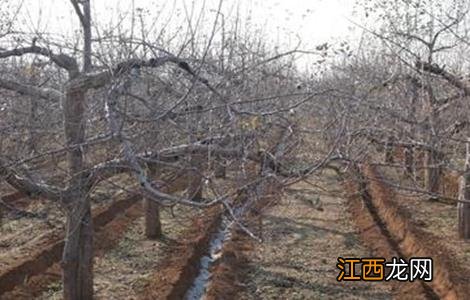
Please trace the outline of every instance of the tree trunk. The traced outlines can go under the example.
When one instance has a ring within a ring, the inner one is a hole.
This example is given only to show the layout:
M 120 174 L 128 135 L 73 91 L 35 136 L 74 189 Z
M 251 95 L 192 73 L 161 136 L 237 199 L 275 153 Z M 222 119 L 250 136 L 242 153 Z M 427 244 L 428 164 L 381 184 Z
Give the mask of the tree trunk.
M 62 260 L 64 293 L 63 295 L 65 300 L 81 300 L 93 298 L 93 227 L 91 213 L 91 207 L 89 198 L 86 195 L 81 198 L 76 198 L 74 202 L 73 209 L 68 210 L 67 214 L 66 237 Z
M 153 199 L 145 198 L 143 204 L 145 214 L 144 229 L 146 238 L 151 239 L 159 239 L 162 235 L 162 229 L 160 217 L 160 213 L 159 204 L 152 200 Z M 155 168 L 149 166 L 149 176 L 153 181 L 155 178 L 155 172 L 156 174 Z
M 30 104 L 29 109 L 28 124 L 28 146 L 30 153 L 36 154 L 37 152 L 38 137 L 37 128 L 39 126 L 38 117 L 38 100 L 34 97 L 30 97 L 29 100 Z M 30 79 L 30 84 L 35 85 L 37 84 L 37 80 L 33 72 Z
M 408 119 L 416 122 L 416 114 L 417 106 L 419 98 L 419 89 L 420 85 L 418 79 L 413 77 L 411 80 L 409 89 L 410 93 L 410 106 L 408 112 Z M 405 147 L 405 154 L 404 152 L 405 160 L 405 174 L 409 176 L 414 180 L 416 179 L 416 161 L 415 156 L 416 152 L 413 146 L 411 145 Z M 415 124 L 409 124 L 409 130 L 411 138 L 416 138 L 417 131 Z
M 470 202 L 465 202 L 470 200 L 470 186 L 469 188 L 470 180 L 470 139 L 467 143 L 467 149 L 466 156 L 465 169 L 460 179 L 459 190 L 459 201 L 457 206 L 458 212 L 458 229 L 459 237 L 463 239 L 470 239 Z
M 145 234 L 146 238 L 151 239 L 159 239 L 162 235 L 162 229 L 161 225 L 160 216 L 159 204 L 152 200 L 145 197 L 144 201 L 145 223 Z
M 218 178 L 225 179 L 226 177 L 226 167 L 223 162 L 221 162 L 215 161 L 214 163 L 216 164 L 214 172 L 215 177 Z
M 425 150 L 424 161 L 424 184 L 427 191 L 432 194 L 429 200 L 436 200 L 439 189 L 439 182 L 441 170 L 441 163 L 440 159 L 442 158 L 439 152 L 440 146 L 440 141 L 438 136 L 439 120 L 439 115 L 437 110 L 436 101 L 433 89 L 431 85 L 429 85 L 425 88 L 428 94 L 428 101 L 426 109 L 428 114 L 424 123 L 423 131 L 424 129 L 427 136 L 427 141 L 430 148 Z M 432 63 L 431 56 L 429 56 L 429 63 Z
M 88 197 L 88 190 L 85 190 L 85 184 L 86 178 L 83 177 L 84 163 L 84 159 L 81 147 L 71 147 L 83 143 L 85 139 L 85 120 L 84 116 L 85 106 L 85 95 L 86 91 L 76 89 L 67 91 L 64 103 L 64 123 L 66 142 L 70 148 L 67 153 L 68 169 L 70 180 L 68 187 L 68 193 L 64 199 L 64 204 L 67 215 L 66 236 L 62 259 L 64 292 L 63 290 L 64 299 L 69 300 L 93 299 L 93 227 L 91 215 L 91 208 L 90 201 Z
M 188 198 L 194 201 L 202 201 L 202 181 L 203 179 L 201 174 L 203 167 L 203 157 L 199 155 L 193 153 L 190 159 L 190 163 L 191 169 L 189 173 L 189 185 L 187 194 Z M 195 114 L 194 117 L 188 119 L 189 123 L 188 126 L 191 132 L 190 141 L 192 143 L 200 140 L 201 130 L 201 123 L 202 123 L 200 111 L 202 111 L 202 106 L 197 105 L 194 109 L 199 112 Z
M 426 189 L 429 193 L 435 194 L 431 196 L 431 200 L 435 200 L 437 196 L 436 196 L 439 192 L 440 165 L 438 152 L 435 150 L 429 150 L 425 152 L 424 180 L 424 184 Z
M 203 166 L 203 158 L 199 155 L 193 154 L 190 159 L 190 163 L 191 169 L 188 173 L 189 176 L 188 181 L 187 197 L 194 201 L 200 201 L 203 199 L 202 194 L 202 187 L 203 177 L 201 173 Z
M 91 9 L 90 0 L 82 0 L 83 9 L 83 13 L 84 17 L 83 20 L 82 25 L 84 32 L 84 49 L 83 56 L 84 62 L 83 69 L 85 73 L 91 71 L 92 63 L 91 59 L 92 55 L 92 44 L 91 21 Z
M 394 141 L 392 136 L 388 136 L 385 148 L 385 155 L 384 159 L 385 163 L 392 163 L 394 162 L 393 151 L 393 141 Z
M 415 168 L 414 155 L 414 151 L 413 146 L 406 146 L 404 149 L 404 156 L 405 170 L 405 174 L 409 176 L 414 179 L 415 177 Z
M 202 178 L 201 174 L 197 171 L 190 171 L 189 185 L 188 192 L 187 194 L 189 199 L 193 201 L 202 201 L 203 198 L 202 193 Z

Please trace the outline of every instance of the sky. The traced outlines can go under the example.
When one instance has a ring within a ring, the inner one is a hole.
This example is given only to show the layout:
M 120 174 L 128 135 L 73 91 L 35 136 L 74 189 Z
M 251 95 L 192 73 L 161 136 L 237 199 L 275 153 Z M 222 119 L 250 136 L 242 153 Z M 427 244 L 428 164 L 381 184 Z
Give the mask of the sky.
M 311 47 L 329 40 L 345 38 L 354 34 L 351 29 L 352 25 L 348 20 L 351 16 L 354 0 L 224 0 L 222 6 L 222 11 L 226 16 L 234 15 L 238 6 L 243 16 L 252 16 L 250 21 L 254 27 L 259 27 L 265 30 L 270 39 L 286 44 L 296 44 L 300 37 L 306 47 Z M 117 23 L 117 13 L 125 13 L 130 14 L 132 7 L 148 9 L 150 14 L 149 19 L 153 18 L 166 19 L 170 15 L 174 24 L 180 23 L 179 17 L 184 17 L 185 5 L 187 11 L 194 7 L 196 12 L 200 10 L 200 5 L 205 4 L 205 18 L 215 17 L 215 13 L 209 13 L 218 7 L 218 0 L 118 0 L 92 1 L 94 20 L 103 24 Z M 20 15 L 18 19 L 25 29 L 31 31 L 38 28 L 42 31 L 71 35 L 78 26 L 77 19 L 73 14 L 72 7 L 68 0 L 48 0 L 44 1 L 32 0 L 24 0 Z

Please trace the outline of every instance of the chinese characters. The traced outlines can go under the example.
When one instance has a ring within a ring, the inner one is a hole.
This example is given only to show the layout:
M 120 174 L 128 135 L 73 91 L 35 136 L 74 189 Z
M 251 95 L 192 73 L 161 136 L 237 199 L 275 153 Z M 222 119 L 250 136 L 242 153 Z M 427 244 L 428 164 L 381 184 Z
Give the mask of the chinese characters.
M 433 262 L 431 258 L 412 258 L 408 261 L 402 258 L 393 257 L 390 263 L 383 258 L 347 258 L 339 257 L 338 260 L 337 267 L 340 271 L 337 277 L 337 281 L 358 281 L 362 280 L 367 281 L 388 281 L 392 280 L 403 281 L 413 281 L 417 280 L 432 281 L 433 273 Z

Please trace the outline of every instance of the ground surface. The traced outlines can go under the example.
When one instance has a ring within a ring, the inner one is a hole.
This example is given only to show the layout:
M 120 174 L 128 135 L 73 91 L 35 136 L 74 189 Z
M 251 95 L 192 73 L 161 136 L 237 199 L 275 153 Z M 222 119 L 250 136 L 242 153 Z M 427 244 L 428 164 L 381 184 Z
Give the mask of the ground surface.
M 237 233 L 234 244 L 227 247 L 229 255 L 224 256 L 224 262 L 218 265 L 222 282 L 229 285 L 229 289 L 219 288 L 215 295 L 220 295 L 229 290 L 235 295 L 223 299 L 420 299 L 409 297 L 409 291 L 415 289 L 415 285 L 408 285 L 408 291 L 399 283 L 371 282 L 340 282 L 336 281 L 339 271 L 336 266 L 338 256 L 347 257 L 377 257 L 377 253 L 383 253 L 384 258 L 394 254 L 389 240 L 380 240 L 381 226 L 374 223 L 363 200 L 352 200 L 353 191 L 331 173 L 325 172 L 319 177 L 313 177 L 289 187 L 282 196 L 277 204 L 263 211 L 262 244 Z M 186 285 L 197 272 L 197 264 L 200 256 L 205 254 L 210 224 L 217 215 L 213 210 L 213 217 L 207 212 L 175 207 L 174 218 L 168 209 L 162 212 L 162 220 L 165 236 L 161 241 L 146 240 L 143 234 L 141 202 L 137 202 L 125 209 L 115 210 L 109 223 L 96 233 L 97 251 L 95 258 L 95 290 L 97 299 L 164 299 L 161 288 L 165 287 L 169 295 L 177 295 L 174 290 Z M 435 242 L 430 246 L 445 243 L 446 253 L 429 252 L 447 258 L 445 265 L 451 272 L 451 281 L 461 286 L 470 279 L 466 263 L 470 257 L 470 245 L 459 240 L 455 232 L 455 206 L 436 202 L 429 202 L 409 194 L 394 192 L 376 186 L 372 191 L 372 197 L 390 197 L 385 203 L 394 207 L 402 206 L 405 219 L 416 229 L 410 232 L 416 235 L 412 242 L 422 245 L 425 250 L 428 243 L 422 241 L 423 236 Z M 38 249 L 43 235 L 62 230 L 63 224 L 58 211 L 47 206 L 39 198 L 22 207 L 36 211 L 46 210 L 50 220 L 21 218 L 11 219 L 3 225 L 0 238 L 0 272 L 22 258 L 28 258 L 28 249 Z M 28 278 L 12 292 L 0 295 L 0 299 L 61 299 L 60 268 L 57 263 L 34 278 Z M 401 228 L 395 220 L 385 221 L 388 231 Z M 408 244 L 398 244 L 403 252 L 410 248 Z M 432 287 L 438 292 L 445 284 Z M 454 276 L 456 271 L 461 271 L 459 279 Z M 96 199 L 96 207 L 100 206 L 100 200 Z M 254 232 L 261 235 L 257 228 L 253 228 Z M 222 299 L 213 296 L 207 299 Z M 33 286 L 36 290 L 32 298 Z M 379 217 L 385 215 L 379 211 Z
M 457 226 L 457 209 L 455 201 L 447 201 L 443 200 L 435 201 L 429 201 L 429 197 L 409 190 L 395 188 L 396 198 L 396 203 L 403 207 L 410 222 L 422 232 L 428 239 L 432 239 L 435 247 L 439 246 L 444 247 L 444 255 L 451 258 L 452 267 L 458 275 L 456 275 L 454 280 L 463 285 L 467 286 L 470 281 L 470 267 L 468 263 L 470 260 L 470 243 L 464 241 L 458 237 Z M 382 172 L 387 174 L 387 177 L 392 179 L 396 182 L 400 182 L 401 186 L 413 187 L 413 182 L 402 177 L 397 171 L 386 170 L 382 168 Z
M 143 217 L 141 216 L 133 221 L 127 228 L 118 228 L 122 231 L 122 235 L 116 246 L 102 255 L 97 255 L 94 266 L 95 270 L 94 277 L 96 299 L 139 299 L 139 296 L 148 284 L 151 276 L 156 270 L 158 265 L 164 257 L 164 254 L 171 245 L 177 243 L 183 232 L 188 229 L 193 213 L 187 208 L 176 208 L 174 212 L 178 217 L 173 217 L 168 210 L 162 211 L 162 225 L 165 230 L 165 235 L 163 239 L 159 241 L 149 240 L 145 238 L 143 231 Z M 40 299 L 61 299 L 62 293 L 62 287 L 59 280 L 49 285 L 49 289 L 44 292 Z M 100 243 L 99 239 L 95 242 Z
M 240 296 L 245 299 L 392 299 L 392 288 L 388 284 L 382 283 L 358 282 L 339 282 L 335 279 L 339 272 L 336 266 L 338 256 L 349 257 L 370 257 L 371 253 L 361 242 L 347 208 L 346 199 L 342 196 L 341 186 L 330 176 L 325 176 L 322 182 L 314 181 L 317 187 L 305 182 L 299 183 L 292 187 L 292 191 L 288 192 L 280 204 L 270 209 L 264 219 L 265 242 L 259 245 L 250 258 L 251 262 L 246 279 L 243 283 L 247 287 Z M 328 186 L 328 193 L 322 190 Z

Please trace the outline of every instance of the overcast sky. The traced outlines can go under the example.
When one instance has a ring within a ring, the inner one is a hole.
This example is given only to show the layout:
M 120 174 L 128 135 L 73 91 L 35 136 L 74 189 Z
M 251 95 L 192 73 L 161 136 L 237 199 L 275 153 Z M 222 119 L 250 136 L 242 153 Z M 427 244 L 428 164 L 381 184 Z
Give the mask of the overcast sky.
M 300 37 L 306 46 L 312 46 L 333 39 L 342 38 L 352 35 L 351 24 L 347 19 L 351 17 L 352 7 L 355 0 L 234 0 L 224 0 L 222 11 L 227 15 L 234 15 L 238 5 L 242 16 L 252 15 L 252 25 L 261 27 L 267 32 L 272 40 L 278 39 L 287 44 L 291 38 L 291 43 L 297 43 L 296 34 Z M 116 23 L 118 13 L 130 13 L 132 7 L 150 9 L 151 18 L 160 13 L 159 18 L 163 20 L 171 14 L 174 27 L 182 20 L 177 17 L 184 17 L 184 4 L 189 12 L 192 6 L 195 5 L 195 11 L 199 11 L 199 6 L 205 3 L 205 17 L 210 18 L 210 11 L 217 8 L 218 0 L 195 1 L 187 0 L 96 0 L 92 1 L 94 16 L 94 21 L 103 24 Z M 26 25 L 28 30 L 38 28 L 42 31 L 71 34 L 77 27 L 77 19 L 73 14 L 72 7 L 68 0 L 49 0 L 45 1 L 31 0 L 24 0 L 20 24 Z

